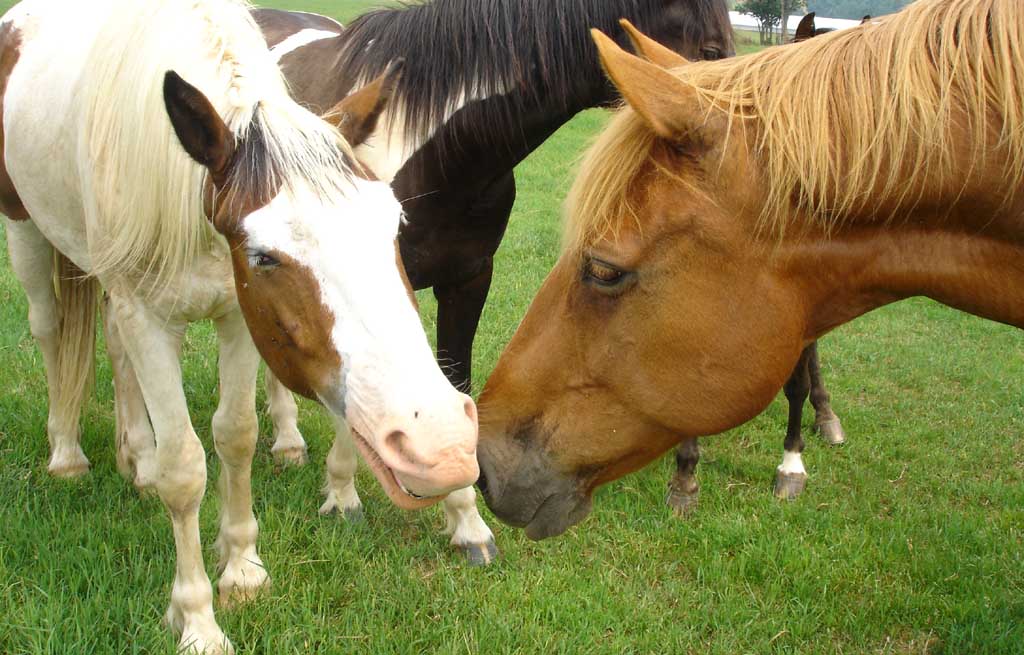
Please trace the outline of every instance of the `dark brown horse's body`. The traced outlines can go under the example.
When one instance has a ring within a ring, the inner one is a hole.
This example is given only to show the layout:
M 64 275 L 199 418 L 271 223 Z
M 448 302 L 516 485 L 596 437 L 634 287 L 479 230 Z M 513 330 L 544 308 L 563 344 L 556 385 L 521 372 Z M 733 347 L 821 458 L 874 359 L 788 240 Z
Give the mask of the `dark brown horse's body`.
M 315 40 L 285 53 L 280 62 L 297 100 L 313 107 L 329 108 L 361 81 L 379 74 L 393 58 L 405 58 L 405 71 L 395 96 L 405 115 L 389 119 L 388 134 L 380 133 L 377 141 L 398 138 L 417 142 L 416 150 L 387 163 L 396 172 L 392 183 L 408 217 L 400 236 L 401 255 L 414 288 L 432 287 L 438 302 L 437 352 L 455 386 L 469 389 L 473 339 L 492 279 L 493 257 L 504 234 L 515 196 L 514 167 L 574 115 L 585 108 L 613 103 L 617 96 L 602 74 L 586 29 L 601 27 L 625 44 L 626 38 L 616 21 L 624 15 L 659 41 L 693 59 L 717 58 L 732 55 L 731 29 L 724 0 L 437 0 L 428 4 L 374 11 L 356 20 L 336 37 Z M 254 12 L 272 47 L 305 30 L 340 31 L 339 26 L 328 18 L 263 9 Z
M 685 438 L 716 434 L 753 418 L 777 395 L 806 347 L 822 334 L 882 305 L 920 294 L 978 316 L 1024 328 L 1024 33 L 1017 0 L 921 0 L 902 12 L 856 28 L 731 61 L 696 64 L 669 71 L 627 53 L 603 36 L 596 36 L 608 73 L 629 103 L 589 154 L 570 200 L 568 245 L 499 362 L 481 397 L 480 487 L 495 514 L 537 539 L 558 534 L 587 514 L 594 488 L 640 468 Z M 800 453 L 786 452 L 780 473 L 804 473 Z

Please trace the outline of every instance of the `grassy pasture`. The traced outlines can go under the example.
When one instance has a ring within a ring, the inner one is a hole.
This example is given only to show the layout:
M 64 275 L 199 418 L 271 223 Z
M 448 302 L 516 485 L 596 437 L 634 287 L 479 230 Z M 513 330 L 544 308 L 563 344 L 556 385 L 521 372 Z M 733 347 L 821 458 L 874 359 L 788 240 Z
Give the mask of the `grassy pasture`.
M 253 471 L 261 551 L 275 584 L 266 596 L 241 608 L 218 611 L 218 619 L 241 653 L 976 653 L 1024 653 L 1024 405 L 1024 343 L 1018 331 L 951 311 L 926 300 L 914 300 L 885 308 L 835 332 L 821 343 L 826 378 L 849 435 L 849 445 L 830 450 L 811 436 L 805 460 L 812 478 L 801 500 L 780 504 L 769 495 L 785 424 L 785 403 L 780 400 L 749 424 L 703 443 L 701 508 L 687 523 L 674 519 L 661 503 L 672 458 L 599 491 L 593 515 L 560 539 L 533 544 L 486 513 L 504 557 L 486 570 L 469 570 L 447 546 L 440 509 L 408 514 L 391 507 L 366 470 L 358 476 L 367 519 L 356 526 L 317 516 L 323 459 L 330 444 L 329 424 L 317 407 L 303 404 L 300 424 L 311 446 L 312 464 L 302 469 L 276 470 L 262 438 Z M 139 498 L 115 471 L 110 366 L 99 356 L 97 393 L 84 415 L 83 442 L 94 471 L 76 483 L 46 476 L 46 389 L 41 360 L 28 331 L 24 295 L 6 265 L 0 265 L 0 649 L 2 654 L 174 653 L 175 642 L 159 624 L 174 573 L 170 524 L 156 498 Z M 477 342 L 475 383 L 479 389 L 558 253 L 558 207 L 568 185 L 573 160 L 606 119 L 590 111 L 567 126 L 517 170 L 520 193 Z M 218 473 L 208 428 L 216 403 L 214 340 L 210 326 L 198 325 L 189 333 L 184 364 L 194 423 L 209 449 L 211 481 Z M 374 2 L 350 0 L 276 0 L 273 5 L 350 17 Z M 204 544 L 214 542 L 218 501 L 211 492 L 201 512 Z M 422 293 L 425 327 L 433 332 L 431 298 Z M 211 576 L 215 556 L 206 549 Z

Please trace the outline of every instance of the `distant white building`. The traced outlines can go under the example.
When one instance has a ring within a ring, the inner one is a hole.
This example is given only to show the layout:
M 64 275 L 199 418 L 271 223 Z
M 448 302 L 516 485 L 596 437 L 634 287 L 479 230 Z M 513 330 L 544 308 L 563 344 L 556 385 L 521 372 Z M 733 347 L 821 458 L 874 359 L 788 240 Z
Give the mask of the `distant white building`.
M 758 25 L 755 16 L 734 11 L 730 11 L 730 20 L 734 30 L 758 33 Z M 841 30 L 855 27 L 861 24 L 859 20 L 838 19 L 816 16 L 815 25 L 817 29 L 826 29 Z M 792 15 L 788 17 L 788 33 L 792 36 L 803 17 L 802 15 Z

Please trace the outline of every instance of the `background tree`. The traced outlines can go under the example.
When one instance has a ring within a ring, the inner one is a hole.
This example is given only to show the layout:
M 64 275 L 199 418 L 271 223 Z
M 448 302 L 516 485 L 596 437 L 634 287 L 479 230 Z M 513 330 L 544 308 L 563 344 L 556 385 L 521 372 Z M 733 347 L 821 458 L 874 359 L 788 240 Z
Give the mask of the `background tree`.
M 802 10 L 805 4 L 805 0 L 743 0 L 736 4 L 735 10 L 741 13 L 752 15 L 758 22 L 759 35 L 761 45 L 767 45 L 774 42 L 774 35 L 782 20 L 782 9 L 784 4 L 788 13 L 798 12 Z

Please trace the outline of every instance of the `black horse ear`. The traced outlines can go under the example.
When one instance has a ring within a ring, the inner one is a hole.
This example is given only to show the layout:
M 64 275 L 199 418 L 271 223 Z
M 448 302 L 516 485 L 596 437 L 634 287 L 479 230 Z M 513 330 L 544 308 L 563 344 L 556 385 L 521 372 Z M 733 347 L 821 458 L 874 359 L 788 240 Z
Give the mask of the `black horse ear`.
M 815 36 L 815 12 L 810 12 L 801 20 L 796 30 L 794 38 L 794 42 L 798 42 L 809 39 Z
M 222 188 L 235 152 L 234 136 L 205 95 L 173 71 L 168 71 L 165 75 L 163 90 L 166 109 L 177 137 L 188 154 L 196 161 L 208 169 L 215 185 Z
M 862 19 L 861 24 L 863 24 L 867 23 L 872 20 L 872 16 L 870 15 L 865 15 Z
M 365 142 L 375 131 L 380 117 L 389 104 L 400 79 L 404 63 L 404 59 L 396 59 L 390 63 L 387 69 L 377 78 L 358 91 L 343 99 L 322 118 L 335 125 L 351 146 L 355 147 Z

